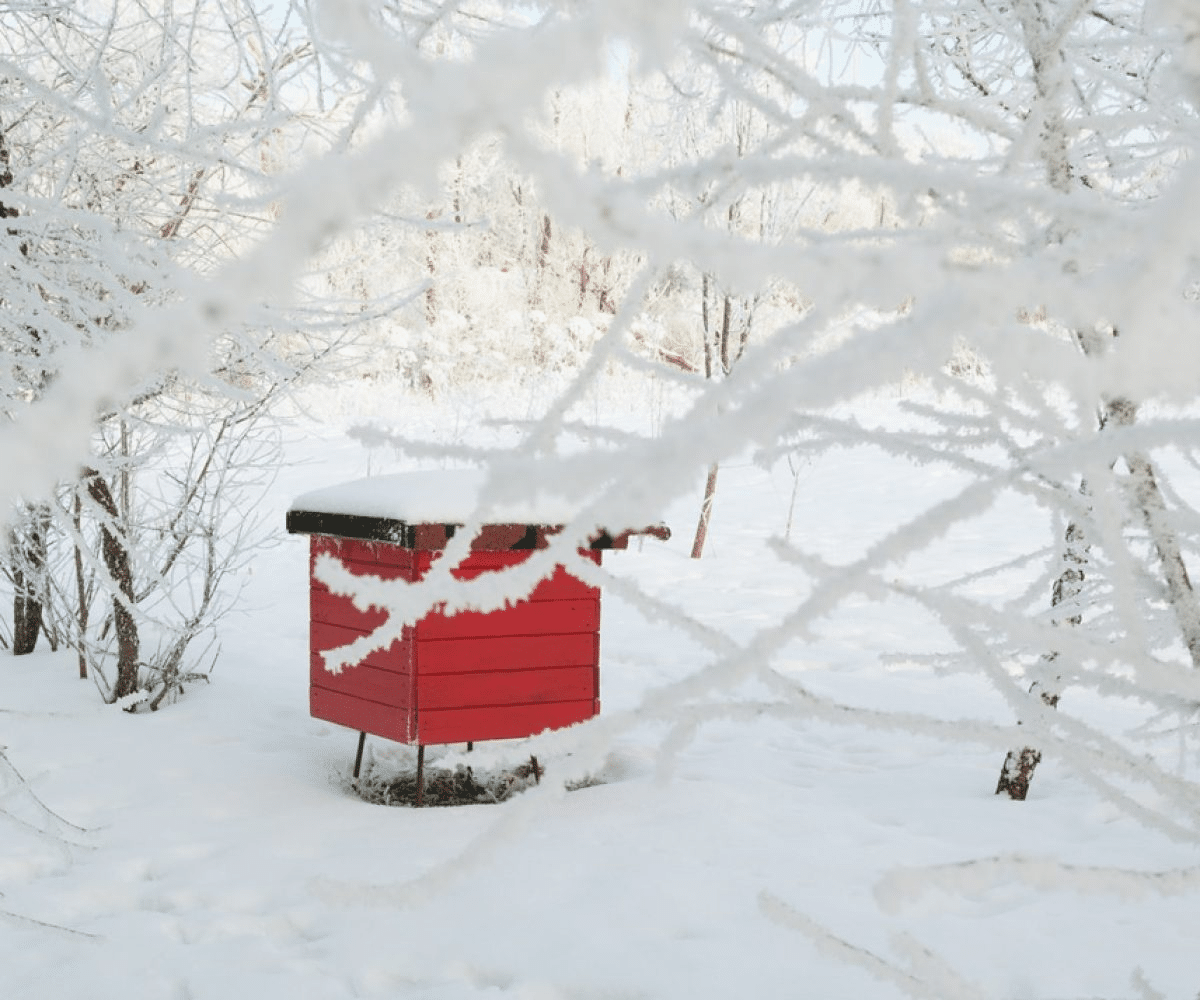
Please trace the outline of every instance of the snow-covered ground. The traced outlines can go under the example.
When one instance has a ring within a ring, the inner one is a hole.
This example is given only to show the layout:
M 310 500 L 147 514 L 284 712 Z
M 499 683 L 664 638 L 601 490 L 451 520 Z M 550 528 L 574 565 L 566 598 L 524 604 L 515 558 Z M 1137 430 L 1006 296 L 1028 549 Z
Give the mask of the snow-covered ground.
M 838 703 L 947 719 L 949 740 L 895 726 L 848 724 L 767 691 L 751 674 L 700 675 L 716 654 L 612 587 L 603 600 L 601 718 L 534 744 L 548 780 L 501 805 L 416 809 L 366 804 L 349 786 L 356 734 L 307 715 L 307 540 L 284 535 L 284 510 L 305 489 L 418 464 L 385 448 L 367 450 L 344 434 L 346 424 L 375 413 L 447 443 L 498 444 L 511 435 L 482 423 L 483 405 L 329 397 L 291 425 L 287 464 L 265 504 L 278 541 L 255 558 L 237 612 L 222 622 L 222 653 L 211 678 L 162 711 L 132 716 L 103 704 L 66 653 L 4 659 L 0 673 L 0 742 L 13 769 L 0 770 L 0 998 L 195 1000 L 374 997 L 623 1000 L 629 998 L 1152 997 L 1193 997 L 1200 986 L 1194 939 L 1200 896 L 1184 876 L 1177 894 L 1119 893 L 1120 880 L 1088 869 L 1195 870 L 1200 851 L 1137 824 L 1048 756 L 1025 804 L 992 795 L 1003 753 L 980 735 L 1013 718 L 983 679 L 935 674 L 919 656 L 949 647 L 937 623 L 897 597 L 849 602 L 771 655 L 777 670 Z M 794 478 L 784 462 L 768 470 L 746 461 L 723 466 L 708 551 L 700 562 L 688 559 L 701 483 L 663 514 L 675 536 L 611 554 L 604 567 L 743 646 L 807 598 L 806 577 L 767 545 L 786 528 Z M 953 478 L 862 448 L 831 452 L 801 468 L 791 538 L 836 563 L 853 558 Z M 1020 499 L 1005 499 L 975 525 L 956 531 L 922 555 L 928 575 L 982 556 L 1001 562 L 1010 539 L 1049 543 L 1049 524 Z M 431 749 L 430 765 L 511 766 L 529 757 L 528 743 Z M 370 738 L 367 766 L 379 774 L 412 766 L 414 750 Z M 647 434 L 662 412 L 617 401 Z M 583 769 L 602 782 L 567 793 L 561 781 Z M 1117 730 L 1130 706 L 1095 704 Z M 1042 858 L 1081 868 L 1075 887 Z M 509 412 L 538 410 L 534 398 L 510 401 Z M 935 867 L 926 882 L 905 873 Z

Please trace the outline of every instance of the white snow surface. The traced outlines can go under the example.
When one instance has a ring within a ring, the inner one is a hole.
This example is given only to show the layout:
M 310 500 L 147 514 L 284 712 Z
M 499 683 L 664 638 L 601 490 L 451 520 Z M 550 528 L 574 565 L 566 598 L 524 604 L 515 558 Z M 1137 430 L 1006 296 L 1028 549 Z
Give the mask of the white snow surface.
M 669 543 L 646 541 L 608 559 L 601 640 L 601 717 L 530 741 L 430 749 L 430 767 L 468 764 L 480 771 L 517 764 L 537 752 L 547 780 L 504 804 L 422 809 L 367 804 L 350 787 L 356 733 L 308 717 L 307 544 L 283 533 L 284 512 L 304 483 L 405 470 L 417 463 L 301 421 L 270 499 L 279 541 L 255 560 L 236 614 L 224 621 L 222 654 L 210 679 L 156 713 L 131 716 L 103 703 L 66 652 L 3 659 L 0 691 L 0 997 L 171 1000 L 398 998 L 564 1000 L 969 997 L 1042 998 L 1195 996 L 1196 847 L 1138 824 L 1049 754 L 1024 804 L 992 795 L 1013 717 L 981 677 L 937 674 L 920 657 L 949 643 L 930 613 L 894 594 L 844 604 L 774 656 L 775 669 L 811 694 L 809 709 L 771 710 L 756 681 L 714 693 L 701 676 L 713 655 L 620 586 L 633 581 L 651 597 L 668 597 L 754 655 L 753 638 L 808 597 L 804 576 L 769 543 L 783 533 L 794 479 L 786 466 L 725 462 L 705 558 L 687 558 L 702 483 L 698 481 L 665 514 L 678 529 Z M 913 465 L 869 447 L 846 447 L 803 468 L 790 535 L 823 559 L 852 559 L 938 492 L 953 489 L 957 473 Z M 1031 502 L 1010 495 L 927 550 L 929 577 L 984 555 L 1001 562 L 1014 539 L 1039 545 L 1050 529 Z M 944 720 L 944 739 L 913 726 L 848 724 L 820 700 Z M 393 417 L 416 433 L 433 433 L 477 404 L 407 402 Z M 1139 721 L 1136 704 L 1067 695 L 1063 705 L 1122 729 Z M 367 774 L 412 768 L 414 748 L 368 739 Z M 1113 871 L 1177 873 L 1159 893 Z M 470 420 L 475 445 L 496 445 L 506 432 Z M 584 773 L 601 782 L 569 793 L 562 783 Z M 1179 743 L 1179 770 L 1192 766 L 1196 752 Z

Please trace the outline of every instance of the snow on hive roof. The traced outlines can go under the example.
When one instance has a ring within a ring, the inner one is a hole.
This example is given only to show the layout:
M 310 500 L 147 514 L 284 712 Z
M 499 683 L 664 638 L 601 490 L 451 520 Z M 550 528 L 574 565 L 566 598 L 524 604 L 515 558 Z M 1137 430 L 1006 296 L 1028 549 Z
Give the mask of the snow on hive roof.
M 411 524 L 461 524 L 476 517 L 480 511 L 479 500 L 488 475 L 481 469 L 452 469 L 400 473 L 366 478 L 335 485 L 303 494 L 293 501 L 290 510 L 307 512 L 393 519 Z M 548 525 L 566 524 L 578 513 L 582 502 L 532 488 L 524 497 L 488 504 L 483 510 L 488 523 L 514 523 Z

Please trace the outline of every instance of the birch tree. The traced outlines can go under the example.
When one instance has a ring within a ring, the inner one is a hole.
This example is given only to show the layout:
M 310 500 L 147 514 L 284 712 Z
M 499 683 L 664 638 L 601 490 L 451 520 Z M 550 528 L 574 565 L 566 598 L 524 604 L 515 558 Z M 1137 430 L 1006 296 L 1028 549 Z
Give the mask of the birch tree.
M 1088 202 L 1136 212 L 1160 195 L 1162 182 L 1194 133 L 1193 113 L 1172 100 L 1167 39 L 1149 26 L 1141 4 L 1088 5 L 1027 0 L 1001 18 L 985 8 L 960 8 L 952 15 L 915 8 L 912 12 L 912 75 L 921 104 L 978 132 L 1004 153 L 999 165 L 1003 176 L 1027 174 L 1047 192 L 1043 217 L 1026 232 L 1023 252 L 1036 258 L 1048 253 L 1069 276 L 1087 274 L 1101 262 L 1083 259 L 1075 244 L 1089 224 L 1075 213 Z M 1051 622 L 1057 626 L 1082 624 L 1087 600 L 1094 602 L 1105 588 L 1086 590 L 1093 540 L 1111 553 L 1131 545 L 1112 516 L 1097 523 L 1094 504 L 1128 505 L 1152 541 L 1169 604 L 1194 666 L 1200 615 L 1181 552 L 1177 524 L 1163 499 L 1149 454 L 1139 451 L 1126 455 L 1117 447 L 1105 465 L 1058 481 L 1070 511 L 1063 534 L 1062 571 L 1053 587 Z M 1024 311 L 1036 324 L 1075 343 L 1086 366 L 1121 355 L 1123 346 L 1111 313 L 1078 300 L 1061 312 L 1032 301 Z M 1081 383 L 1076 400 L 1084 430 L 1131 428 L 1139 406 L 1122 391 L 1100 390 L 1090 401 Z M 1024 799 L 1039 753 L 1028 747 L 1008 755 L 996 790 Z M 1057 706 L 1065 676 L 1061 652 L 1054 648 L 1042 655 L 1032 691 L 1048 708 Z M 896 66 L 902 34 L 894 27 L 891 58 Z M 1154 288 L 1154 296 L 1182 295 L 1183 288 Z M 1142 327 L 1132 336 L 1151 339 L 1158 332 Z M 1087 409 L 1099 415 L 1087 429 Z M 1126 606 L 1126 619 L 1137 612 Z

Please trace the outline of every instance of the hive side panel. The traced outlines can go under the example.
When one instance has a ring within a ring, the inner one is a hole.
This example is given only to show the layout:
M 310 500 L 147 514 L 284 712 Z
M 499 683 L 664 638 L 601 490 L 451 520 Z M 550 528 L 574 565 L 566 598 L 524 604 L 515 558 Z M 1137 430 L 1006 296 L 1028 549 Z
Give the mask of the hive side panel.
M 379 609 L 360 611 L 349 598 L 335 594 L 310 575 L 309 607 L 310 613 L 310 648 L 314 653 L 347 644 L 359 635 L 372 631 L 387 620 L 387 613 Z M 310 574 L 319 555 L 329 553 L 341 558 L 352 572 L 367 572 L 390 579 L 407 578 L 411 575 L 411 553 L 389 546 L 321 536 L 312 536 L 310 551 Z M 408 565 L 389 565 L 375 561 L 351 561 L 348 556 L 365 553 L 372 555 L 377 552 L 389 556 L 395 556 Z M 388 670 L 388 665 L 372 654 L 377 666 Z
M 488 613 L 465 611 L 448 617 L 439 613 L 432 613 L 416 624 L 415 631 L 417 640 L 491 636 L 548 635 L 597 631 L 599 624 L 599 601 L 588 600 L 521 602 L 511 607 Z
M 354 567 L 384 575 L 383 568 L 389 567 L 409 572 L 414 564 L 414 553 L 410 550 L 384 542 L 366 541 L 319 535 L 312 535 L 310 543 L 310 562 L 320 555 L 329 554 Z
M 407 674 L 412 671 L 413 647 L 411 640 L 403 639 L 394 641 L 389 647 L 371 652 L 360 662 L 377 669 L 394 673 Z M 344 646 L 362 637 L 363 632 L 324 622 L 313 622 L 310 627 L 310 649 L 314 660 L 323 662 L 317 654 Z M 345 671 L 351 671 L 353 667 L 347 667 Z
M 332 690 L 315 686 L 310 688 L 310 713 L 313 717 L 399 742 L 412 742 L 415 735 L 415 721 L 411 712 Z
M 593 685 L 594 687 L 593 696 L 596 701 L 596 711 L 598 714 L 600 707 L 600 679 L 599 674 L 600 652 L 600 634 L 598 630 L 592 637 L 593 641 L 593 650 L 591 663 L 593 674 Z
M 590 586 L 572 575 L 563 567 L 559 565 L 552 576 L 540 582 L 526 599 L 532 602 L 549 600 L 572 599 L 599 600 L 600 588 Z
M 336 674 L 325 669 L 322 651 L 344 645 L 360 635 L 351 630 L 314 622 L 313 629 L 313 646 L 310 656 L 310 713 L 315 717 L 394 740 L 407 741 L 416 730 L 412 642 L 398 640 L 386 649 L 373 652 L 360 664 L 348 667 Z
M 423 677 L 441 674 L 521 669 L 595 665 L 596 659 L 596 636 L 592 633 L 537 636 L 494 636 L 425 640 L 419 644 L 419 669 Z
M 526 561 L 531 553 L 527 551 L 481 551 L 473 552 L 451 571 L 455 578 L 467 580 L 476 578 L 484 573 L 501 571 Z M 553 583 L 553 587 L 560 589 L 573 586 L 575 591 L 550 596 L 575 596 L 579 592 L 591 592 L 595 590 L 570 575 L 562 565 L 556 567 L 550 577 L 542 581 L 542 585 Z
M 315 581 L 310 588 L 310 621 L 349 629 L 362 634 L 369 632 L 386 622 L 388 617 L 386 612 L 376 608 L 365 611 L 358 610 L 349 598 L 333 594 Z
M 387 613 L 380 609 L 358 610 L 349 598 L 334 594 L 315 579 L 311 579 L 309 599 L 310 611 L 310 649 L 313 654 L 346 645 L 387 621 Z M 342 559 L 352 571 L 368 572 L 390 579 L 402 578 L 410 579 L 412 575 L 412 553 L 391 545 L 322 536 L 312 536 L 310 564 L 321 554 L 330 553 Z M 372 652 L 363 662 L 378 669 L 404 673 L 411 673 L 412 652 L 411 648 L 412 630 L 406 627 L 401 638 L 385 649 Z
M 363 661 L 336 674 L 326 671 L 321 653 L 347 645 L 386 621 L 386 614 L 380 610 L 358 611 L 348 598 L 334 595 L 311 575 L 317 556 L 328 553 L 342 560 L 351 572 L 372 574 L 390 579 L 412 577 L 412 554 L 391 545 L 313 535 L 310 546 L 310 712 L 313 717 L 397 741 L 408 741 L 415 731 L 415 708 L 412 672 L 413 647 L 411 629 L 385 649 L 372 651 Z
M 557 729 L 589 719 L 596 714 L 598 707 L 593 699 L 544 705 L 530 705 L 458 708 L 439 710 L 424 710 L 419 715 L 419 733 L 414 739 L 423 744 L 455 743 L 477 740 L 525 738 L 548 729 Z
M 474 579 L 488 572 L 497 572 L 524 562 L 531 554 L 530 550 L 500 551 L 473 551 L 450 571 L 454 578 L 464 580 Z M 587 599 L 599 597 L 599 588 L 589 586 L 570 573 L 561 565 L 556 567 L 550 577 L 540 582 L 524 600 Z M 442 552 L 413 552 L 414 579 L 420 579 L 442 555 Z M 588 550 L 580 550 L 581 557 L 600 564 L 600 553 Z
M 406 709 L 411 703 L 412 680 L 408 674 L 385 670 L 362 664 L 345 669 L 335 674 L 325 669 L 323 659 L 315 652 L 310 655 L 310 685 L 391 706 Z
M 427 709 L 441 709 L 513 706 L 545 706 L 551 703 L 590 700 L 595 698 L 595 672 L 590 665 L 549 669 L 510 670 L 501 672 L 445 674 L 421 677 L 418 689 L 418 712 L 420 718 Z
M 417 625 L 414 649 L 418 743 L 520 738 L 593 718 L 599 709 L 597 668 L 599 597 L 580 600 L 527 601 L 491 614 L 464 613 L 448 618 L 434 614 Z

